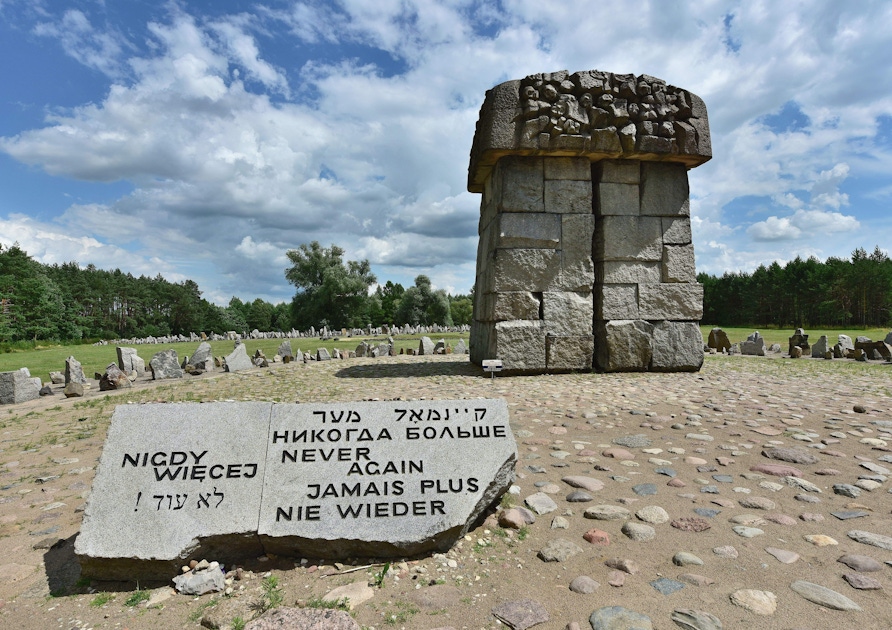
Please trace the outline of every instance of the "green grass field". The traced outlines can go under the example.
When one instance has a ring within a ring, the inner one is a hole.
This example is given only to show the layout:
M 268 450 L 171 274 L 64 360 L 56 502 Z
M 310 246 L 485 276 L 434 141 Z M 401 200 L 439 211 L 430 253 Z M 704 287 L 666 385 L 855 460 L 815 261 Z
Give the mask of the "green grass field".
M 16 370 L 26 366 L 32 374 L 48 382 L 50 371 L 64 371 L 66 357 L 73 356 L 82 364 L 85 374 L 89 379 L 96 372 L 103 373 L 108 365 L 117 361 L 115 346 L 111 344 L 103 346 L 83 345 L 49 345 L 32 350 L 0 354 L 0 372 Z M 374 343 L 382 343 L 387 340 L 387 336 L 342 338 L 337 341 L 322 341 L 318 338 L 291 339 L 292 350 L 315 353 L 318 348 L 353 350 L 364 340 Z M 155 353 L 169 349 L 175 349 L 179 358 L 193 353 L 200 343 L 182 343 L 133 346 L 147 364 Z M 249 357 L 259 348 L 269 359 L 274 355 L 282 340 L 276 339 L 248 340 L 244 341 Z M 394 339 L 397 354 L 401 349 L 417 349 L 421 335 L 412 336 L 396 335 Z M 234 346 L 232 341 L 210 341 L 214 356 L 224 356 L 230 354 Z M 468 343 L 468 335 L 456 333 L 429 334 L 434 342 L 444 338 L 453 347 L 461 337 Z

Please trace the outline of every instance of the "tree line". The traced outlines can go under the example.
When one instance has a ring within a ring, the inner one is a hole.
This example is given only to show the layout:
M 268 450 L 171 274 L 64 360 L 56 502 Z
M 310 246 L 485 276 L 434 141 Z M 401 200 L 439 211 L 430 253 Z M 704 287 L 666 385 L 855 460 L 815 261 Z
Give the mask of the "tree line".
M 850 259 L 830 257 L 824 263 L 812 256 L 805 261 L 799 256 L 782 266 L 776 262 L 768 266 L 762 265 L 751 273 L 727 272 L 721 276 L 698 274 L 697 279 L 704 287 L 704 323 L 717 325 L 791 328 L 884 327 L 892 323 L 892 260 L 877 247 L 870 253 L 861 247 L 853 251 Z
M 199 332 L 304 330 L 326 325 L 333 329 L 398 324 L 468 324 L 471 318 L 471 296 L 451 296 L 440 290 L 433 290 L 429 279 L 422 274 L 409 289 L 389 281 L 370 292 L 376 280 L 367 261 L 344 261 L 342 249 L 334 245 L 326 249 L 315 242 L 287 252 L 293 265 L 284 271 L 288 280 L 297 288 L 293 301 L 275 304 L 259 299 L 245 302 L 234 296 L 225 307 L 206 301 L 195 281 L 171 282 L 161 277 L 134 276 L 117 269 L 110 271 L 74 262 L 46 265 L 34 260 L 17 243 L 9 246 L 0 243 L 0 343 L 47 340 L 78 342 L 105 339 L 167 336 Z

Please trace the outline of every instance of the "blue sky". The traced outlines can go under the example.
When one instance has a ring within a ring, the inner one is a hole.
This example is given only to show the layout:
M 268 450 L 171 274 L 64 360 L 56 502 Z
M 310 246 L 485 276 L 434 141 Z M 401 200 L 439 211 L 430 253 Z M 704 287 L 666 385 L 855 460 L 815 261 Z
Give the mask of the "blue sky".
M 892 2 L 740 2 L 473 0 L 292 1 L 0 0 L 0 244 L 18 243 L 43 263 L 71 261 L 176 280 L 195 279 L 208 299 L 225 305 L 231 296 L 287 301 L 294 291 L 284 280 L 285 251 L 312 240 L 343 246 L 349 259 L 368 258 L 380 281 L 393 280 L 408 286 L 422 272 L 439 288 L 465 294 L 473 284 L 480 196 L 466 192 L 467 163 L 478 112 L 487 88 L 537 72 L 595 70 L 654 75 L 702 96 L 709 110 L 714 159 L 690 172 L 694 239 L 698 271 L 746 270 L 799 256 L 849 256 L 856 247 L 888 249 L 892 236 L 892 66 L 888 64 Z

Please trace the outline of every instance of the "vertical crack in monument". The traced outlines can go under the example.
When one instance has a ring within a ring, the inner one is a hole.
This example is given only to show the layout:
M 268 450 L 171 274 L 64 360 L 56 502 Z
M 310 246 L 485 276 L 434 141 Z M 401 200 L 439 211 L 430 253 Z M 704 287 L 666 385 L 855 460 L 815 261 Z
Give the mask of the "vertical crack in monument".
M 498 85 L 485 93 L 470 158 L 468 191 L 482 193 L 470 359 L 478 365 L 485 359 L 501 358 L 506 372 L 533 373 L 598 369 L 605 371 L 697 371 L 703 363 L 703 343 L 699 327 L 704 289 L 696 281 L 691 230 L 687 170 L 711 159 L 711 145 L 706 108 L 700 97 L 649 75 L 616 74 L 594 70 L 570 74 L 566 71 L 537 74 Z
M 119 406 L 115 411 L 75 549 L 85 575 L 108 580 L 171 579 L 188 560 L 205 557 L 227 563 L 243 561 L 265 553 L 332 559 L 352 557 L 401 557 L 449 549 L 513 483 L 516 452 L 505 400 L 467 400 L 309 404 L 249 403 L 181 403 Z

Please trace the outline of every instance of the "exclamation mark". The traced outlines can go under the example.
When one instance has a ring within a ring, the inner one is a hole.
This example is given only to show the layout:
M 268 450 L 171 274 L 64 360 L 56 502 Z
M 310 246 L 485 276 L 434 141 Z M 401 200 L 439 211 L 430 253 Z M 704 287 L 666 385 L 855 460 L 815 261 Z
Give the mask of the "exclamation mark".
M 142 494 L 142 492 L 138 492 L 137 500 L 136 502 L 136 506 L 134 510 L 135 512 L 138 511 L 138 505 L 140 501 Z

